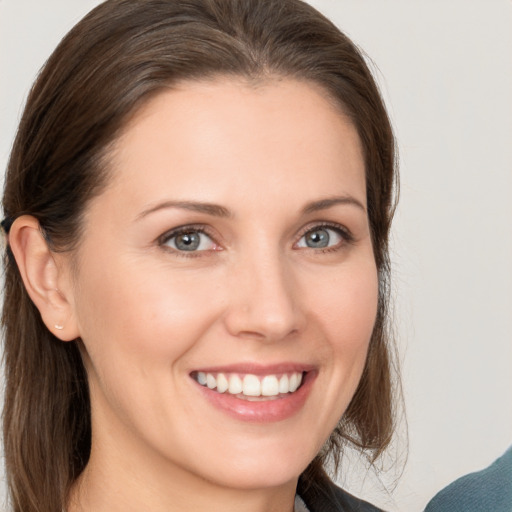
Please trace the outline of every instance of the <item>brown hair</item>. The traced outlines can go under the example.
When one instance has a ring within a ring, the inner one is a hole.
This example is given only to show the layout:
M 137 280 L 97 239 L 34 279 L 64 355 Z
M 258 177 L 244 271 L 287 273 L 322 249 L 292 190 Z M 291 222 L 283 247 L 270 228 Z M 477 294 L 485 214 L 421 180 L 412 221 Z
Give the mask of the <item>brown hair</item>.
M 390 376 L 389 342 L 386 327 L 388 296 L 388 237 L 395 199 L 396 176 L 393 133 L 379 92 L 360 52 L 331 22 L 301 0 L 110 0 L 95 8 L 65 36 L 42 70 L 29 95 L 9 160 L 3 203 L 6 232 L 14 218 L 26 213 L 36 217 L 52 251 L 71 250 L 80 239 L 81 219 L 90 199 L 101 192 L 108 178 L 103 158 L 130 114 L 148 98 L 176 81 L 234 74 L 254 81 L 269 76 L 289 77 L 318 83 L 338 102 L 357 128 L 364 149 L 368 208 L 375 258 L 380 277 L 378 314 L 362 379 L 348 408 L 322 454 L 315 458 L 301 477 L 304 483 L 313 485 L 330 453 L 336 458 L 345 442 L 361 447 L 373 461 L 388 445 L 393 428 L 392 380 Z M 4 308 L 6 389 L 3 421 L 7 479 L 14 512 L 61 512 L 71 486 L 88 462 L 91 439 L 90 410 L 87 378 L 76 342 L 63 344 L 47 330 L 26 291 L 9 247 L 5 259 L 6 271 Z

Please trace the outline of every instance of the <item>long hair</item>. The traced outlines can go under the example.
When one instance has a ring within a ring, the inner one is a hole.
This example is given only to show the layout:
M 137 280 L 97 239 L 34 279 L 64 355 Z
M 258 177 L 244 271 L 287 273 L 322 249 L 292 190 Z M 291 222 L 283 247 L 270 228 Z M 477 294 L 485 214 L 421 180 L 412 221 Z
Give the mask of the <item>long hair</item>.
M 105 162 L 110 148 L 131 114 L 159 91 L 180 81 L 222 76 L 239 76 L 252 80 L 263 80 L 267 77 L 286 77 L 319 84 L 350 118 L 360 136 L 365 161 L 368 213 L 375 258 L 379 274 L 379 300 L 377 317 L 362 378 L 352 401 L 322 453 L 313 460 L 301 478 L 308 484 L 315 484 L 328 457 L 337 455 L 346 443 L 354 444 L 375 460 L 389 442 L 393 428 L 393 397 L 387 319 L 389 273 L 388 236 L 394 207 L 396 179 L 394 136 L 379 91 L 358 48 L 330 22 L 308 4 L 295 0 L 108 0 L 94 9 L 67 34 L 42 69 L 28 97 L 9 160 L 3 202 L 5 231 L 16 217 L 26 214 L 36 217 L 52 251 L 71 251 L 80 240 L 82 220 L 90 199 L 101 193 L 109 178 Z M 12 253 L 8 246 L 5 255 L 5 298 L 3 307 L 5 382 L 3 426 L 8 487 L 14 512 L 60 512 L 72 485 L 88 462 L 91 440 L 90 405 L 86 374 L 79 351 L 79 341 L 64 344 L 48 331 L 24 287 Z

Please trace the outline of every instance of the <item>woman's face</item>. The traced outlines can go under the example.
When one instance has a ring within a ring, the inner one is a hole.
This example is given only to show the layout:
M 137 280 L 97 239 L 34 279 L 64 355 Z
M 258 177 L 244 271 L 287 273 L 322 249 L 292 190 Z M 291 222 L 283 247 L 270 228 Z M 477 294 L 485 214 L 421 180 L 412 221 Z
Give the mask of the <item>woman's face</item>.
M 112 179 L 106 190 L 89 204 L 73 282 L 73 305 L 90 384 L 93 428 L 93 458 L 100 452 L 113 464 L 137 467 L 137 475 L 172 473 L 176 477 L 197 478 L 233 488 L 261 488 L 293 482 L 318 452 L 350 402 L 361 376 L 376 314 L 378 285 L 367 216 L 363 157 L 355 128 L 322 92 L 311 84 L 286 79 L 251 85 L 230 78 L 204 82 L 184 83 L 153 98 L 131 119 L 110 156 Z

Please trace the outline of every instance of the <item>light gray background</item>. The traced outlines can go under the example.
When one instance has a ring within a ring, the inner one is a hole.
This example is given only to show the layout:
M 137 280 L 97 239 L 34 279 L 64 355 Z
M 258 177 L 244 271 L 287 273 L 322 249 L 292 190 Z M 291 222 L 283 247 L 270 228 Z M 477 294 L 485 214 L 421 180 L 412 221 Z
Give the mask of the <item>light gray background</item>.
M 392 511 L 419 512 L 435 492 L 462 474 L 487 466 L 512 443 L 512 5 L 511 0 L 310 0 L 369 54 L 390 110 L 400 146 L 402 186 L 393 239 L 393 250 L 396 326 L 402 364 L 410 442 L 408 464 L 393 495 L 383 492 L 377 480 L 364 472 L 347 470 L 344 479 L 350 488 Z M 16 126 L 27 91 L 37 71 L 66 31 L 98 2 L 93 0 L 0 0 L 0 164 L 4 169 Z M 391 479 L 383 474 L 383 483 Z

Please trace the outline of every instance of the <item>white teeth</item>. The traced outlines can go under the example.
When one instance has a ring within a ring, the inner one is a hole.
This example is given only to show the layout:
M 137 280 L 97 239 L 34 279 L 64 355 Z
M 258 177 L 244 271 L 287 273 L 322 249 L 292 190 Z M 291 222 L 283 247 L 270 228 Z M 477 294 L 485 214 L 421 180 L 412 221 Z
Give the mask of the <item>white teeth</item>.
M 277 377 L 273 375 L 269 376 L 265 376 L 261 383 L 261 395 L 266 396 L 274 396 L 279 394 L 279 383 Z
M 284 374 L 279 381 L 279 393 L 285 393 L 289 392 L 289 379 L 287 375 L 285 374 Z
M 206 384 L 208 388 L 213 389 L 217 387 L 217 383 L 216 379 L 212 374 L 208 373 L 206 377 L 207 381 Z
M 261 396 L 261 385 L 260 381 L 256 375 L 246 374 L 243 379 L 243 394 L 247 396 Z
M 267 375 L 262 377 L 252 374 L 246 374 L 242 376 L 234 374 L 196 372 L 195 377 L 200 385 L 213 389 L 220 393 L 228 392 L 229 394 L 236 395 L 242 394 L 247 397 L 276 397 L 281 394 L 293 393 L 301 386 L 303 374 L 300 372 L 293 372 L 289 374 L 284 374 L 279 378 L 275 375 Z
M 217 377 L 217 391 L 220 393 L 224 393 L 227 389 L 228 391 L 229 383 L 227 379 L 224 374 L 220 373 Z
M 238 375 L 231 375 L 229 379 L 229 387 L 228 389 L 230 394 L 236 395 L 237 394 L 242 393 L 243 388 L 242 381 Z
M 295 373 L 293 373 L 290 378 L 289 381 L 289 391 L 292 392 L 296 391 L 300 384 L 301 379 L 300 378 L 299 374 Z

